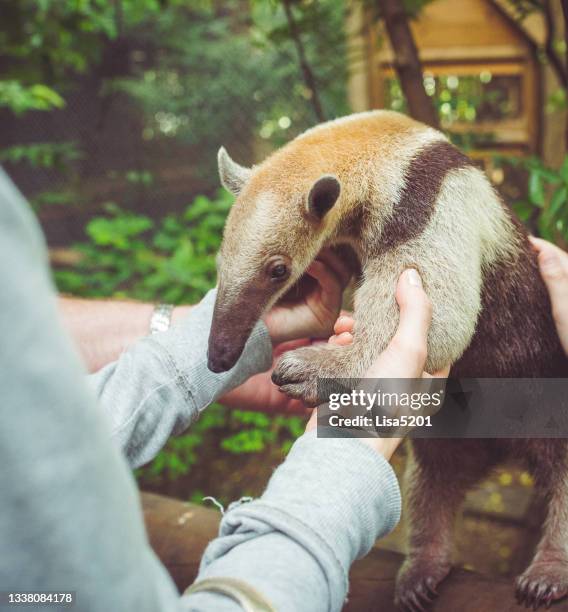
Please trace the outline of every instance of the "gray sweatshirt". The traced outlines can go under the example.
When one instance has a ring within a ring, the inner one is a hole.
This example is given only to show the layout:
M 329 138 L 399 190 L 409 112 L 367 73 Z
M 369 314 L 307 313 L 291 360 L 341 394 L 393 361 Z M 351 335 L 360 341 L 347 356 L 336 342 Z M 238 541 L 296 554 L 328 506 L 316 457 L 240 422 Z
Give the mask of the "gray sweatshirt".
M 184 431 L 210 402 L 271 364 L 271 348 L 266 328 L 261 322 L 254 331 L 239 362 L 230 372 L 215 376 L 206 367 L 206 350 L 214 296 L 211 292 L 181 324 L 167 332 L 140 341 L 116 361 L 87 379 L 70 339 L 65 335 L 57 312 L 54 289 L 49 278 L 45 245 L 29 207 L 0 169 L 0 386 L 2 390 L 0 440 L 0 591 L 76 591 L 75 610 L 137 612 L 188 610 L 208 611 L 263 610 L 340 610 L 347 593 L 349 566 L 397 523 L 401 507 L 397 481 L 387 461 L 356 439 L 318 439 L 313 433 L 302 436 L 294 445 L 285 463 L 275 471 L 261 499 L 233 506 L 222 518 L 219 536 L 207 548 L 193 592 L 181 596 L 147 542 L 136 485 L 129 468 L 150 461 L 171 435 Z

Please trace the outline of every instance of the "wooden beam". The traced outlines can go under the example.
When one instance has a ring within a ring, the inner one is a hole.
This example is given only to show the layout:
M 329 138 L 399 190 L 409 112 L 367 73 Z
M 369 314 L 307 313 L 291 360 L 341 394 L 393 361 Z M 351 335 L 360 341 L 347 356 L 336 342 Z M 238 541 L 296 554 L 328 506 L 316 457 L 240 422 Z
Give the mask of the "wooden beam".
M 195 579 L 201 556 L 208 542 L 217 535 L 220 513 L 214 510 L 153 494 L 143 493 L 142 498 L 145 519 L 151 545 L 172 576 L 181 592 Z M 506 612 L 526 610 L 515 603 L 513 580 L 489 577 L 461 569 L 454 569 L 448 578 L 439 587 L 439 597 L 430 610 L 436 612 Z M 396 574 L 404 557 L 400 554 L 375 548 L 363 559 L 354 563 L 350 576 L 350 591 L 344 612 L 395 612 L 393 600 Z M 568 602 L 564 601 L 553 605 L 552 610 L 568 612 Z

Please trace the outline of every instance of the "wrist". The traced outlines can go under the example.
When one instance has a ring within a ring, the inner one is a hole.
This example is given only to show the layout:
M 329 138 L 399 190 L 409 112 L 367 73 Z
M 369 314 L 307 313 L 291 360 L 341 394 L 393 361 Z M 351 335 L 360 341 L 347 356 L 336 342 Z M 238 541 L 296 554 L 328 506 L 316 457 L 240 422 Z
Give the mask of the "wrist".
M 172 312 L 171 317 L 171 324 L 174 325 L 187 316 L 192 308 L 192 306 L 175 306 Z
M 386 460 L 390 462 L 391 457 L 402 442 L 404 438 L 393 437 L 391 438 L 359 438 L 361 442 L 369 446 L 379 454 L 383 456 Z

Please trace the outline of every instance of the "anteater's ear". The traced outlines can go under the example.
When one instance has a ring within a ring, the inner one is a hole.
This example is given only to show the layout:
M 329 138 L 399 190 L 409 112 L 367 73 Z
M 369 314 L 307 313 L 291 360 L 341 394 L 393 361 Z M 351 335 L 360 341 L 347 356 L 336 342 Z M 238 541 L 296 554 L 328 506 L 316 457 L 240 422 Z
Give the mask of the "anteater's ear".
M 252 171 L 238 164 L 232 160 L 224 147 L 221 147 L 218 152 L 218 169 L 221 183 L 225 188 L 236 196 L 241 192 L 244 186 L 249 179 Z
M 307 201 L 307 210 L 310 216 L 319 220 L 323 218 L 326 213 L 334 206 L 340 194 L 341 186 L 338 179 L 332 175 L 323 175 L 315 182 L 310 190 Z

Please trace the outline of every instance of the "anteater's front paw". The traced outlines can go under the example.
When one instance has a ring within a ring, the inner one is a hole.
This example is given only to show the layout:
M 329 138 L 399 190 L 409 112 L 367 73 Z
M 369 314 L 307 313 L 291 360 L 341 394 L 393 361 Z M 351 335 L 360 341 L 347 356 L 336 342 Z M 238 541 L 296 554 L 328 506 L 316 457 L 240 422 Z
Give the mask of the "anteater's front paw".
M 427 558 L 420 558 L 416 557 L 406 559 L 398 574 L 395 592 L 395 603 L 398 608 L 406 612 L 425 612 L 437 595 L 437 586 L 448 574 L 450 570 L 450 565 Z
M 541 606 L 550 607 L 551 603 L 568 595 L 568 559 L 554 559 L 548 560 L 544 557 L 533 562 L 517 580 L 516 585 L 516 595 L 519 603 L 535 610 Z
M 313 347 L 304 347 L 284 354 L 277 364 L 272 375 L 272 381 L 279 387 L 281 391 L 293 398 L 302 399 L 307 405 L 314 406 L 318 405 L 318 389 L 317 378 L 321 375 L 319 366 L 321 355 L 321 348 Z

